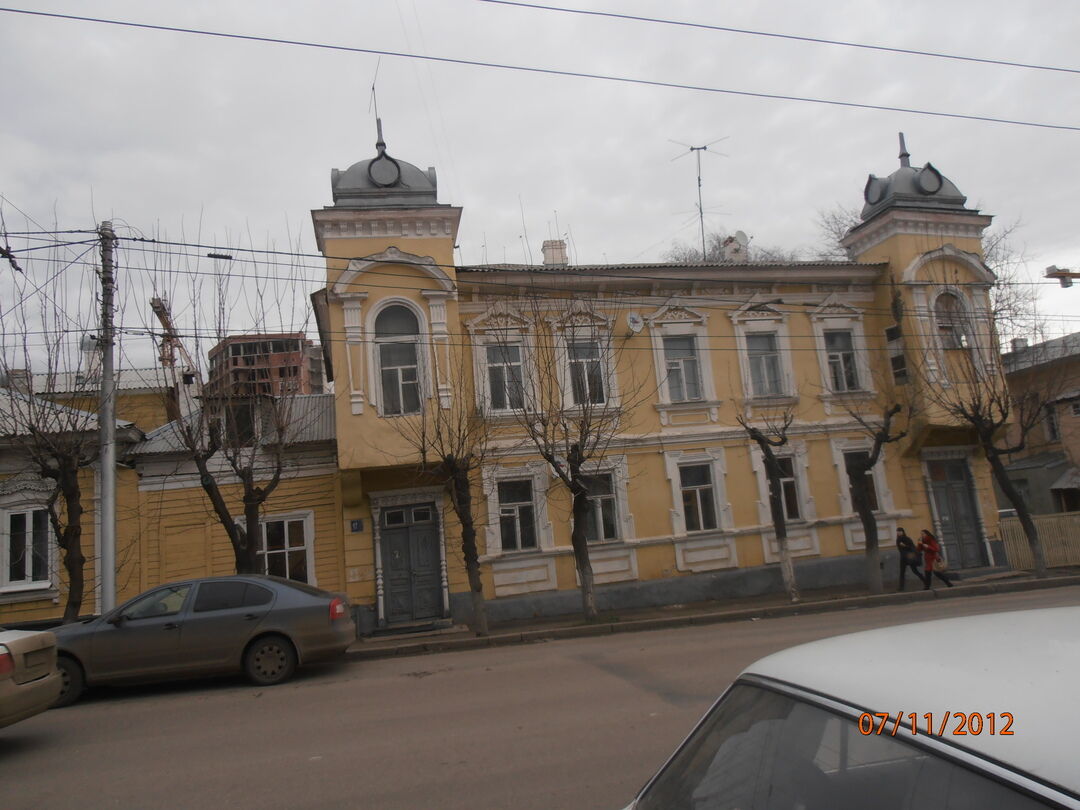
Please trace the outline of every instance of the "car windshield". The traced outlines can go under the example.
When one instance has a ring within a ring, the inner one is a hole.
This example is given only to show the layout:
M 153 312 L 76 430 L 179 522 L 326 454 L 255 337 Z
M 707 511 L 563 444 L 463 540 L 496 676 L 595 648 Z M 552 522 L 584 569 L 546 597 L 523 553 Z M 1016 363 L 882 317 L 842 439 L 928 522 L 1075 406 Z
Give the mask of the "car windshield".
M 1045 804 L 923 749 L 891 737 L 861 734 L 857 721 L 763 688 L 740 684 L 730 689 L 633 807 L 637 810 L 861 810 L 872 805 L 877 810 L 964 810 L 991 807 L 1001 810 L 1033 810 Z

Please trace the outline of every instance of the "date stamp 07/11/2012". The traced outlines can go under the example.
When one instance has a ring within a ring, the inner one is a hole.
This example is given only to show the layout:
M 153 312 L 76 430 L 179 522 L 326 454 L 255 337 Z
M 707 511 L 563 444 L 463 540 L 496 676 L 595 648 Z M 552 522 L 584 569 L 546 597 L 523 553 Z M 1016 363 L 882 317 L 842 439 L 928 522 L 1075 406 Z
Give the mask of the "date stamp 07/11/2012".
M 999 736 L 1013 736 L 1014 714 L 1007 712 L 991 713 L 946 711 L 938 714 L 933 713 L 899 712 L 894 715 L 886 712 L 862 713 L 858 720 L 859 732 L 865 736 L 876 735 L 897 736 L 901 734 L 917 735 L 926 734 L 939 736 L 976 736 L 984 734 Z

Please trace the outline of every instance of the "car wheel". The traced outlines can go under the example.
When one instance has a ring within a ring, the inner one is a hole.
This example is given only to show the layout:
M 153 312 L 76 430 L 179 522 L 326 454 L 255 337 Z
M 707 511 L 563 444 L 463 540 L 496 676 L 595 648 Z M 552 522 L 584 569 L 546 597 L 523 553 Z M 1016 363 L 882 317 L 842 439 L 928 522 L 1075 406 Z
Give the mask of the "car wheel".
M 71 657 L 63 655 L 57 657 L 57 667 L 61 675 L 62 682 L 61 693 L 53 705 L 55 707 L 63 707 L 74 703 L 81 695 L 85 688 L 85 676 L 81 665 Z
M 265 636 L 252 643 L 246 651 L 244 659 L 244 671 L 251 681 L 260 685 L 272 685 L 283 682 L 293 675 L 297 662 L 297 656 L 291 641 L 281 636 Z

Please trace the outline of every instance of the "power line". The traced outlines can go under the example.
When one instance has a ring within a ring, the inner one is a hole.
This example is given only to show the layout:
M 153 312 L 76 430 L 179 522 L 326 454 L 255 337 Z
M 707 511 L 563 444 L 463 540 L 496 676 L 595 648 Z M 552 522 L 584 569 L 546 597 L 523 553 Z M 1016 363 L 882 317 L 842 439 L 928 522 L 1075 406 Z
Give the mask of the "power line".
M 513 0 L 480 0 L 487 3 L 521 8 L 666 25 L 810 43 L 949 60 L 1046 71 L 1080 74 L 1080 69 L 1020 62 L 981 57 L 976 57 L 871 44 L 749 29 L 610 12 L 526 3 Z
M 595 73 L 499 63 L 479 60 L 435 56 L 371 48 L 364 48 L 307 41 L 170 26 L 111 19 L 0 7 L 0 12 L 141 29 L 263 43 L 295 46 L 342 52 L 421 60 L 440 63 L 573 78 L 581 78 L 627 84 L 774 100 L 798 102 L 856 109 L 863 109 L 959 120 L 966 120 L 1045 129 L 1080 132 L 1080 126 L 1039 122 L 876 104 L 722 88 L 691 84 Z

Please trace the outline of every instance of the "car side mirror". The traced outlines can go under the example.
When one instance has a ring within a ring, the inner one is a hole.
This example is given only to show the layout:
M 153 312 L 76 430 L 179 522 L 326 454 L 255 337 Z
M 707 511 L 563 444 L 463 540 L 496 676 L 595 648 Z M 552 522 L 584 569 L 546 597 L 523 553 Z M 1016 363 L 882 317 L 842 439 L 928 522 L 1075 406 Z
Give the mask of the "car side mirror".
M 126 618 L 123 613 L 116 613 L 105 620 L 111 625 L 118 626 L 124 622 Z

